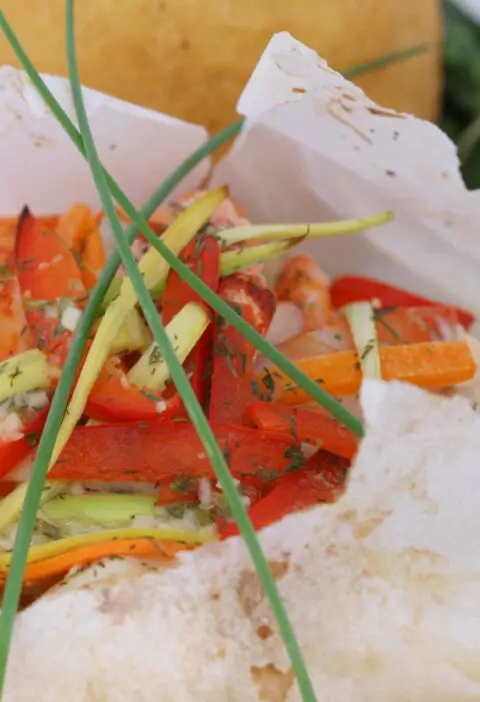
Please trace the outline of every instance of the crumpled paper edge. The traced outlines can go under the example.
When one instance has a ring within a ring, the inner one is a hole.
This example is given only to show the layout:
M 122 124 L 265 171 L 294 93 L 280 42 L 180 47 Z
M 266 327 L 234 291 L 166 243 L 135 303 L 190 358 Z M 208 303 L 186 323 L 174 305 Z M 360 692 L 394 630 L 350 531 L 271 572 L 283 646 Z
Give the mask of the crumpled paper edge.
M 215 171 L 213 182 L 229 181 L 233 196 L 246 205 L 248 215 L 255 221 L 299 221 L 362 216 L 389 209 L 396 214 L 392 224 L 367 231 L 361 236 L 306 244 L 306 250 L 315 251 L 327 269 L 337 275 L 347 271 L 370 275 L 384 271 L 382 278 L 443 301 L 459 304 L 480 315 L 478 272 L 480 265 L 480 192 L 467 192 L 461 178 L 455 146 L 436 126 L 424 121 L 380 107 L 367 98 L 362 91 L 333 70 L 312 51 L 285 32 L 273 36 L 239 100 L 238 110 L 246 116 L 245 128 L 231 152 Z
M 99 207 L 99 199 L 87 164 L 53 117 L 24 72 L 4 65 L 0 70 L 0 216 L 16 215 L 26 203 L 37 215 L 62 212 L 75 202 L 83 202 L 93 207 Z M 136 206 L 141 206 L 169 173 L 207 139 L 207 131 L 202 127 L 84 88 L 84 98 L 94 137 L 103 163 Z M 43 75 L 45 82 L 75 124 L 76 122 L 69 83 L 65 78 Z M 208 174 L 209 162 L 208 158 L 196 168 L 174 192 L 174 196 L 187 192 L 195 187 Z

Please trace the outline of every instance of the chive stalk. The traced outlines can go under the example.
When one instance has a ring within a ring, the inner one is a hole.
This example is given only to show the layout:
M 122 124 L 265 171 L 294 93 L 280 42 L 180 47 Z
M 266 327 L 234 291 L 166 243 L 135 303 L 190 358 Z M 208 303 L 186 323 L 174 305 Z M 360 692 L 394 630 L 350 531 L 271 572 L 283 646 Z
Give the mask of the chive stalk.
M 104 210 L 112 227 L 118 250 L 132 285 L 137 294 L 139 302 L 161 352 L 170 367 L 173 380 L 202 442 L 243 536 L 269 600 L 272 606 L 296 675 L 299 687 L 305 702 L 315 702 L 316 697 L 297 642 L 293 633 L 288 616 L 281 600 L 272 574 L 229 471 L 223 454 L 216 441 L 207 419 L 180 364 L 151 298 L 125 238 L 95 147 L 83 101 L 82 90 L 78 76 L 75 53 L 73 0 L 66 0 L 67 16 L 67 52 L 73 98 L 79 124 L 84 141 L 87 157 Z

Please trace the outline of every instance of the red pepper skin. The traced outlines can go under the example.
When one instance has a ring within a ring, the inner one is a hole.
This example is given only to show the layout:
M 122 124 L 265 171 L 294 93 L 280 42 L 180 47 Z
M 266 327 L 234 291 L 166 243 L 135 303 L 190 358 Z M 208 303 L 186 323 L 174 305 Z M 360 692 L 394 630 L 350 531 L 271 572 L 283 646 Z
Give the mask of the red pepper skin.
M 0 480 L 4 477 L 20 463 L 33 449 L 39 439 L 48 414 L 48 407 L 39 411 L 30 414 L 30 418 L 24 420 L 23 435 L 22 437 L 13 441 L 0 443 Z
M 369 278 L 360 276 L 342 276 L 333 281 L 330 287 L 330 293 L 332 306 L 337 309 L 351 303 L 376 299 L 380 300 L 380 306 L 385 308 L 398 306 L 407 307 L 446 306 L 439 302 L 431 300 L 389 284 Z M 460 308 L 453 307 L 458 316 L 459 322 L 468 330 L 475 321 L 475 317 L 469 312 Z
M 310 408 L 285 406 L 279 403 L 258 401 L 247 406 L 243 418 L 250 424 L 262 430 L 273 432 L 279 435 L 284 435 L 303 442 L 318 445 L 323 449 L 339 456 L 349 459 L 353 458 L 358 448 L 358 439 L 346 428 L 335 419 L 327 416 L 320 412 Z
M 121 367 L 107 362 L 89 396 L 86 407 L 85 412 L 90 418 L 100 421 L 111 422 L 154 421 L 163 418 L 173 418 L 179 416 L 182 404 L 178 394 L 167 399 L 159 393 L 151 391 L 147 392 L 136 386 L 129 384 Z
M 172 480 L 161 481 L 158 487 L 157 504 L 161 506 L 166 506 L 176 504 L 198 504 L 199 500 L 198 485 L 198 479 L 180 475 Z
M 215 421 L 240 422 L 246 405 L 255 399 L 254 385 L 254 363 L 256 348 L 238 331 L 218 315 L 215 322 L 213 368 L 212 385 L 209 412 L 210 419 Z M 266 332 L 275 312 L 275 298 L 272 292 L 252 279 L 239 275 L 234 275 L 222 280 L 219 289 L 219 294 L 222 299 L 232 305 L 236 311 L 262 335 Z
M 304 468 L 288 473 L 280 479 L 278 483 L 268 495 L 256 503 L 249 511 L 249 516 L 254 528 L 258 530 L 273 524 L 289 514 L 304 510 L 323 502 L 331 503 L 336 501 L 343 492 L 348 468 L 350 463 L 346 460 L 323 451 L 320 451 L 309 459 L 308 463 Z M 240 534 L 237 525 L 231 522 L 227 525 L 221 522 L 216 522 L 222 538 Z
M 18 281 L 23 295 L 26 318 L 31 330 L 35 345 L 47 352 L 56 352 L 69 346 L 73 332 L 59 328 L 60 320 L 58 316 L 53 318 L 46 315 L 44 302 L 54 303 L 62 298 L 78 303 L 85 299 L 86 291 L 82 281 L 81 273 L 74 256 L 64 241 L 56 234 L 54 219 L 37 219 L 25 208 L 18 221 L 15 257 L 15 265 Z M 36 300 L 41 306 L 33 306 Z
M 175 479 L 180 476 L 216 478 L 201 441 L 191 423 L 183 421 L 164 420 L 123 425 L 115 424 L 76 428 L 58 462 L 53 468 L 49 476 L 52 480 L 98 480 L 110 482 L 129 481 L 157 482 Z M 305 464 L 298 442 L 247 427 L 230 425 L 225 423 L 212 423 L 212 429 L 235 477 L 254 474 L 272 477 Z
M 216 292 L 218 288 L 220 276 L 220 249 L 219 242 L 212 237 L 199 234 L 181 251 L 180 258 L 190 269 L 200 277 L 203 282 Z M 211 376 L 211 361 L 213 341 L 213 332 L 211 324 L 198 341 L 184 363 L 184 368 L 189 376 L 192 387 L 201 405 L 205 408 Z M 162 310 L 162 319 L 165 326 L 189 301 L 204 305 L 203 301 L 194 291 L 175 271 L 171 271 L 168 277 L 165 290 L 161 298 Z M 187 413 L 182 404 L 182 415 L 188 417 Z

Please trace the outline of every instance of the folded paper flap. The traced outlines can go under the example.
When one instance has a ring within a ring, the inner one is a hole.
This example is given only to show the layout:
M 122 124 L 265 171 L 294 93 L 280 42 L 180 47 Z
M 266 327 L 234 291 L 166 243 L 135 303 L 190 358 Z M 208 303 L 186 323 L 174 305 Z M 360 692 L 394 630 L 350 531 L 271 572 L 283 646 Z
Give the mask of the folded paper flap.
M 37 214 L 63 211 L 74 202 L 82 201 L 93 206 L 99 206 L 99 199 L 88 166 L 54 118 L 24 73 L 10 67 L 1 67 L 0 72 L 0 215 L 14 215 L 27 203 Z M 156 186 L 186 157 L 206 139 L 206 132 L 203 128 L 102 94 L 89 89 L 84 89 L 84 96 L 94 136 L 104 165 L 114 176 L 137 206 L 149 197 Z M 73 106 L 68 80 L 44 75 L 45 82 L 70 117 L 75 123 Z M 182 184 L 181 193 L 193 188 L 208 172 L 208 163 L 204 162 Z
M 478 273 L 480 262 L 480 192 L 467 192 L 461 178 L 455 146 L 439 129 L 430 123 L 377 106 L 358 88 L 330 69 L 315 53 L 283 32 L 273 37 L 251 78 L 239 102 L 239 110 L 247 116 L 246 128 L 232 152 L 218 168 L 214 182 L 225 180 L 230 183 L 233 195 L 245 205 L 250 216 L 257 221 L 280 219 L 292 221 L 318 220 L 330 217 L 362 216 L 386 209 L 392 209 L 396 217 L 392 224 L 367 232 L 363 238 L 353 237 L 309 245 L 328 269 L 337 274 L 356 271 L 389 279 L 398 284 L 409 285 L 413 290 L 466 306 L 479 314 Z

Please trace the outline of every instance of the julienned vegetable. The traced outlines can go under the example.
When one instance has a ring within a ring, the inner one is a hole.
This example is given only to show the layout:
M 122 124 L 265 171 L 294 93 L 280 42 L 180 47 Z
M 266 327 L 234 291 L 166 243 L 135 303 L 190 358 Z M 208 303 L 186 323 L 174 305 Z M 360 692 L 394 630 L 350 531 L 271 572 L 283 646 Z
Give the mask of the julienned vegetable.
M 292 513 L 323 503 L 335 502 L 344 490 L 349 462 L 326 452 L 320 451 L 311 457 L 306 466 L 286 475 L 284 479 L 275 486 L 267 496 L 257 502 L 248 513 L 256 529 L 260 529 L 273 523 Z M 238 529 L 234 523 L 225 525 L 223 519 L 219 523 L 219 531 L 223 538 L 238 534 Z
M 475 375 L 476 365 L 466 340 L 454 342 L 431 342 L 401 346 L 380 347 L 381 377 L 386 380 L 399 380 L 411 383 L 430 390 L 437 390 L 470 380 Z M 296 365 L 311 378 L 324 387 L 326 391 L 334 395 L 347 396 L 357 393 L 362 382 L 361 361 L 357 353 L 349 350 L 335 353 L 311 357 L 296 361 Z M 259 395 L 277 399 L 286 404 L 293 405 L 311 401 L 309 396 L 291 383 L 288 377 L 276 367 L 258 376 Z
M 77 545 L 68 544 L 68 551 L 48 556 L 43 556 L 37 560 L 29 561 L 26 568 L 24 578 L 26 590 L 33 586 L 37 588 L 48 587 L 75 568 L 82 567 L 105 559 L 123 557 L 159 560 L 163 559 L 168 560 L 173 558 L 181 551 L 191 549 L 193 545 L 180 541 L 167 541 L 166 536 L 159 533 L 157 537 L 150 533 L 146 535 L 142 533 L 137 537 L 132 529 L 130 534 L 121 538 L 114 536 L 109 539 L 108 535 L 104 535 L 101 541 L 89 543 L 87 538 L 77 540 Z M 0 584 L 4 582 L 9 569 L 0 567 Z M 193 544 L 199 546 L 201 542 L 197 541 Z
M 215 478 L 211 464 L 191 423 L 181 417 L 181 421 L 161 420 L 156 423 L 143 423 L 77 427 L 50 473 L 51 480 L 67 480 L 119 482 L 149 482 L 155 484 L 166 479 L 173 480 L 179 476 Z M 304 461 L 298 440 L 286 432 L 277 434 L 254 429 L 234 423 L 212 422 L 212 429 L 228 461 L 231 472 L 236 477 L 249 474 L 276 475 L 303 465 Z
M 387 283 L 361 276 L 341 276 L 333 281 L 330 289 L 332 305 L 337 309 L 351 303 L 363 301 L 373 301 L 381 308 L 400 307 L 404 308 L 413 307 L 441 306 L 441 303 L 430 300 Z M 456 307 L 452 307 L 458 316 L 458 320 L 467 331 L 475 320 L 474 316 L 467 311 Z
M 295 440 L 310 444 L 336 455 L 350 459 L 355 455 L 358 445 L 358 440 L 353 434 L 335 420 L 323 413 L 320 408 L 300 406 L 289 407 L 280 403 L 256 401 L 246 406 L 243 416 L 246 422 L 262 430 L 282 435 L 289 435 Z
M 37 534 L 45 544 L 32 547 L 25 578 L 30 582 L 49 583 L 73 565 L 92 562 L 108 555 L 165 556 L 156 546 L 168 537 L 136 535 L 136 519 L 157 520 L 157 510 L 162 510 L 162 520 L 177 520 L 199 537 L 206 523 L 211 534 L 215 523 L 222 538 L 235 532 L 208 457 L 179 397 L 170 381 L 169 370 L 151 337 L 129 281 L 120 276 L 113 295 L 91 338 L 71 403 L 61 452 L 50 472 L 51 492 L 39 515 Z M 330 297 L 335 288 L 317 262 L 302 255 L 289 258 L 271 289 L 266 284 L 259 265 L 249 265 L 299 241 L 309 227 L 237 227 L 221 230 L 221 217 L 210 218 L 225 199 L 224 190 L 199 195 L 188 209 L 172 209 L 159 232 L 195 274 L 263 336 L 269 330 L 278 304 L 294 304 L 304 322 L 301 334 L 279 345 L 309 377 L 336 395 L 356 395 L 364 373 L 369 374 L 370 354 L 378 354 L 373 375 L 398 379 L 439 390 L 471 378 L 476 368 L 461 331 L 456 309 L 421 300 L 422 304 L 384 308 L 366 283 L 364 301 L 351 301 L 345 315 L 336 311 Z M 220 315 L 212 313 L 193 289 L 142 241 L 140 265 L 177 354 L 189 374 L 194 391 L 208 415 L 211 427 L 258 529 L 291 512 L 340 497 L 350 461 L 357 451 L 358 438 L 318 406 L 312 406 L 308 395 L 294 386 L 286 373 L 259 358 L 255 346 Z M 95 271 L 103 255 L 97 225 L 88 237 L 85 231 L 100 219 L 79 204 L 63 216 L 37 219 L 28 211 L 19 220 L 15 264 L 8 270 L 12 281 L 19 281 L 30 337 L 29 348 L 5 360 L 0 370 L 22 372 L 4 383 L 7 418 L 12 430 L 0 444 L 6 495 L 17 474 L 11 472 L 35 450 L 52 389 L 57 382 Z M 358 222 L 311 226 L 313 235 L 330 231 L 341 233 L 358 228 Z M 37 409 L 28 406 L 37 392 L 43 392 L 42 406 Z M 108 525 L 123 526 L 113 540 L 108 535 Z M 78 542 L 61 536 L 78 530 Z M 44 273 L 56 265 L 55 281 Z M 169 549 L 185 548 L 181 541 Z
M 356 349 L 360 362 L 363 377 L 374 378 L 380 379 L 382 376 L 381 363 L 379 351 L 379 343 L 377 337 L 374 310 L 370 302 L 358 302 L 345 306 L 342 311 L 348 322 Z
M 211 391 L 209 414 L 211 420 L 222 421 L 240 421 L 245 407 L 254 397 L 254 362 L 256 349 L 244 336 L 219 316 L 216 317 L 213 353 Z M 275 309 L 275 299 L 273 294 L 258 281 L 239 276 L 233 276 L 225 279 L 220 286 L 219 295 L 231 305 L 261 334 L 265 334 L 272 320 Z

